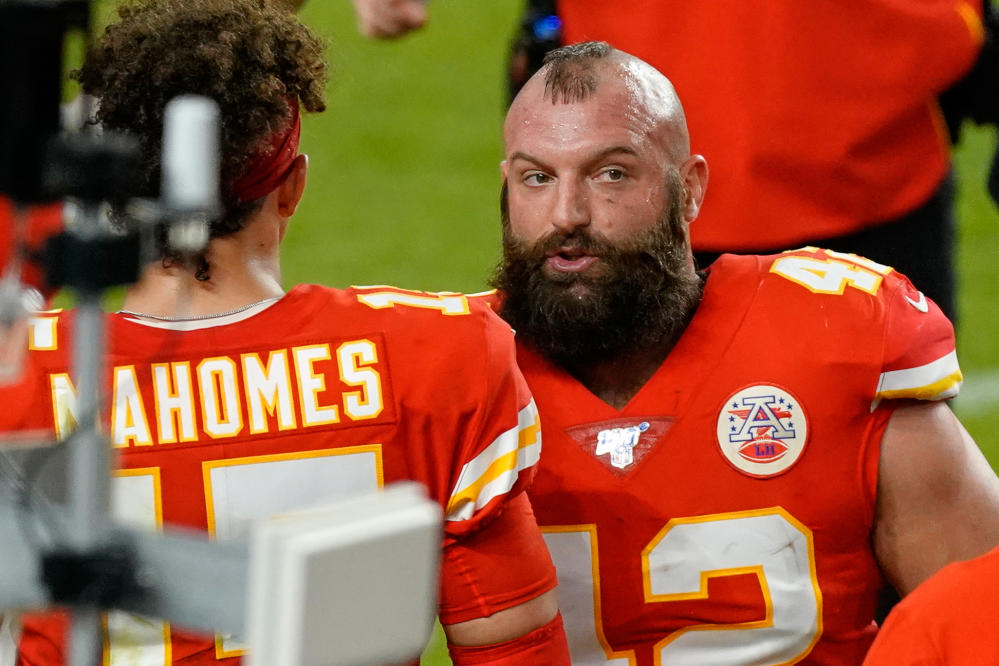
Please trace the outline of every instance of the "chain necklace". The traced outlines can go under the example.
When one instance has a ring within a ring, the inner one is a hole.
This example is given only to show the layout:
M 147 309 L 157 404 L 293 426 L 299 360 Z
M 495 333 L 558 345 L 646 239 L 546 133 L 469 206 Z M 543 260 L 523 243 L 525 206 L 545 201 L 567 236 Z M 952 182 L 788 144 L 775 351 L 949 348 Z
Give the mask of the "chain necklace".
M 159 321 L 170 322 L 176 322 L 197 321 L 227 317 L 233 315 L 246 311 L 253 308 L 279 300 L 282 296 L 276 296 L 245 305 L 225 312 L 199 315 L 184 317 L 163 316 L 137 312 L 125 309 L 119 309 L 116 313 L 126 315 Z

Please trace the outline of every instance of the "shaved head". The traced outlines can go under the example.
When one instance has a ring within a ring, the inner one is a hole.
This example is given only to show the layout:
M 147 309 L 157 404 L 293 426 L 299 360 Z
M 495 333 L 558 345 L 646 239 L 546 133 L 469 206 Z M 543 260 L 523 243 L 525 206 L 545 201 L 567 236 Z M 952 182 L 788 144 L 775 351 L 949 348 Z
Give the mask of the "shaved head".
M 672 84 L 663 74 L 639 58 L 613 48 L 605 42 L 585 42 L 556 49 L 546 56 L 543 67 L 525 85 L 512 104 L 507 119 L 507 125 L 522 112 L 522 108 L 537 103 L 538 98 L 550 100 L 551 104 L 571 104 L 584 101 L 602 88 L 619 89 L 622 99 L 636 117 L 640 117 L 648 135 L 664 142 L 669 156 L 678 164 L 690 155 L 690 142 L 683 108 Z

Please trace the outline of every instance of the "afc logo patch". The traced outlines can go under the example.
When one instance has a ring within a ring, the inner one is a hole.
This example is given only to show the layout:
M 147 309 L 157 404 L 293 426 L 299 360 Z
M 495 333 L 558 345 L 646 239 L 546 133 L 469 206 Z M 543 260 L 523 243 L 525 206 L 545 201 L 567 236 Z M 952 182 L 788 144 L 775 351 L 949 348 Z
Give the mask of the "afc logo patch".
M 717 423 L 717 440 L 724 458 L 739 471 L 750 476 L 763 478 L 779 475 L 791 468 L 799 459 L 807 443 L 808 427 L 806 415 L 799 401 L 787 391 L 772 385 L 760 384 L 743 388 L 730 396 L 720 410 Z

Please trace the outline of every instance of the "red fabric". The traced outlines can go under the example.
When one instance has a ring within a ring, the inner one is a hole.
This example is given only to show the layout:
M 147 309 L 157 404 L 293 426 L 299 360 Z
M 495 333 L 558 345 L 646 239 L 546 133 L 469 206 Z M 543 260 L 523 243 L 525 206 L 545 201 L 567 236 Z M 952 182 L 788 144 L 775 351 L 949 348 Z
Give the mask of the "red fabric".
M 603 0 L 557 0 L 566 44 L 599 38 L 658 67 L 674 84 L 687 114 L 693 152 L 705 155 L 711 174 L 703 211 L 691 228 L 693 249 L 707 251 L 790 248 L 811 240 L 838 236 L 902 215 L 927 201 L 947 171 L 949 142 L 935 98 L 970 67 L 981 44 L 981 0 L 773 0 L 763 4 L 738 0 L 683 2 L 672 0 L 632 0 L 625 5 Z
M 921 585 L 892 610 L 864 662 L 864 666 L 945 666 L 995 663 L 999 650 L 999 633 L 995 631 L 996 601 L 999 597 L 999 547 L 974 560 L 949 565 Z
M 880 439 L 892 410 L 891 400 L 871 410 L 883 371 L 923 366 L 954 351 L 951 325 L 931 303 L 925 313 L 903 301 L 911 283 L 893 272 L 883 276 L 871 293 L 845 283 L 842 293 L 816 293 L 772 269 L 784 258 L 803 258 L 817 267 L 840 259 L 820 251 L 804 251 L 776 257 L 723 256 L 710 269 L 702 301 L 685 333 L 663 364 L 622 410 L 611 408 L 573 378 L 523 347 L 518 359 L 542 415 L 544 450 L 537 476 L 529 494 L 558 571 L 560 605 L 575 663 L 599 663 L 616 657 L 638 666 L 678 663 L 767 663 L 858 664 L 874 637 L 876 600 L 884 583 L 871 548 Z M 739 423 L 733 401 L 740 390 L 757 384 L 779 389 L 793 396 L 793 427 L 808 433 L 805 445 L 794 466 L 775 476 L 751 476 L 728 462 L 722 444 Z M 616 469 L 598 449 L 600 432 L 642 424 L 651 424 L 632 452 L 638 461 Z
M 522 666 L 527 664 L 551 666 L 566 666 L 570 664 L 568 649 L 563 629 L 562 615 L 558 614 L 551 622 L 517 639 L 493 645 L 474 647 L 461 647 L 448 645 L 454 666 Z
M 461 622 L 488 615 L 497 610 L 516 605 L 550 590 L 556 586 L 555 572 L 526 494 L 521 494 L 507 502 L 504 510 L 483 529 L 456 543 L 445 551 L 440 603 L 440 619 L 443 625 Z
M 26 235 L 23 239 L 29 252 L 37 252 L 41 250 L 46 239 L 62 230 L 62 204 L 51 204 L 42 206 L 33 206 L 28 210 Z M 0 196 L 0 273 L 14 257 L 12 253 L 16 251 L 15 211 L 13 203 L 7 198 Z M 52 295 L 52 291 L 47 288 L 44 282 L 44 270 L 42 266 L 32 261 L 25 261 L 21 277 L 24 283 L 41 291 L 47 297 Z
M 242 501 L 267 502 L 267 513 L 290 509 L 291 503 L 328 501 L 405 478 L 420 481 L 446 511 L 442 599 L 449 600 L 444 617 L 480 618 L 529 600 L 554 586 L 553 566 L 537 532 L 522 535 L 518 530 L 537 530 L 522 493 L 534 473 L 530 447 L 515 448 L 537 440 L 520 422 L 536 423 L 533 403 L 516 365 L 511 329 L 482 303 L 473 300 L 462 313 L 443 314 L 440 296 L 383 287 L 343 290 L 299 285 L 270 308 L 237 323 L 184 332 L 149 327 L 117 314 L 109 317 L 110 363 L 108 432 L 123 472 L 113 482 L 127 507 L 159 505 L 163 523 L 212 531 L 220 538 L 240 533 L 247 512 Z M 50 350 L 34 350 L 26 384 L 3 392 L 0 430 L 53 426 L 61 375 L 67 366 L 72 333 L 72 313 L 42 314 L 34 319 L 36 345 L 45 341 Z M 45 651 L 61 644 L 63 634 L 55 623 L 27 622 L 21 646 L 23 664 L 57 664 Z M 211 641 L 169 629 L 172 663 L 216 664 L 216 653 Z M 483 487 L 460 516 L 451 499 L 475 473 L 476 465 L 489 469 L 509 465 L 509 472 Z M 266 405 L 250 400 L 264 385 L 258 369 L 269 368 L 288 401 Z M 163 658 L 162 629 L 154 622 L 143 644 L 130 646 L 136 654 L 147 647 Z M 466 590 L 454 590 L 469 576 L 478 581 L 474 603 L 465 603 Z M 496 447 L 513 439 L 512 458 Z M 370 306 L 361 300 L 373 296 L 389 297 Z M 448 295 L 452 306 L 467 302 L 459 295 Z M 525 550 L 512 557 L 511 545 Z M 158 368 L 169 378 L 156 380 Z M 153 514 L 138 518 L 155 523 Z M 128 389 L 134 378 L 138 392 Z
M 292 99 L 288 101 L 292 117 L 288 125 L 272 137 L 264 151 L 251 160 L 244 173 L 233 186 L 233 192 L 240 201 L 252 201 L 268 194 L 276 188 L 288 173 L 294 160 L 298 154 L 301 130 L 301 123 L 298 100 Z

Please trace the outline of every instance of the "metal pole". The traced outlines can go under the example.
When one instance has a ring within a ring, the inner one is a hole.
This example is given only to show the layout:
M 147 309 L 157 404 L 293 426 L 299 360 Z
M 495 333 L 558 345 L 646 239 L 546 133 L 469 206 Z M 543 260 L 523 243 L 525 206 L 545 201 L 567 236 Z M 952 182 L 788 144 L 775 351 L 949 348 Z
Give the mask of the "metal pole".
M 103 388 L 103 367 L 105 352 L 105 317 L 101 305 L 101 290 L 97 288 L 78 288 L 73 346 L 73 362 L 78 410 L 78 424 L 74 435 L 69 442 L 69 498 L 73 525 L 69 536 L 71 547 L 84 553 L 99 546 L 103 537 L 102 528 L 108 511 L 110 492 L 110 461 L 109 446 L 100 432 Z M 101 662 L 101 611 L 96 607 L 78 607 L 73 610 L 69 639 L 69 663 L 73 666 L 95 666 Z M 85 203 L 76 221 L 75 233 L 85 239 L 101 235 L 100 213 L 97 204 Z

